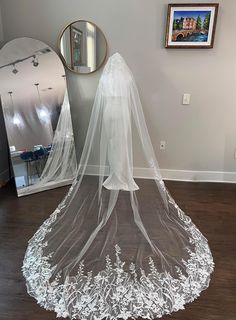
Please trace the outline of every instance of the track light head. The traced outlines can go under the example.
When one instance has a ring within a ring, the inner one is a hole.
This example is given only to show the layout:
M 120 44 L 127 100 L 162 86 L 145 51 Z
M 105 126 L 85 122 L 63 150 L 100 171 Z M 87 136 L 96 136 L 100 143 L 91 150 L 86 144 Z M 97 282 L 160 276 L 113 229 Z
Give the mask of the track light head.
M 39 63 L 37 58 L 35 57 L 37 56 L 33 56 L 33 58 L 32 63 L 34 67 L 38 67 Z
M 19 72 L 16 68 L 14 63 L 13 65 L 13 69 L 12 72 L 13 74 L 17 74 Z

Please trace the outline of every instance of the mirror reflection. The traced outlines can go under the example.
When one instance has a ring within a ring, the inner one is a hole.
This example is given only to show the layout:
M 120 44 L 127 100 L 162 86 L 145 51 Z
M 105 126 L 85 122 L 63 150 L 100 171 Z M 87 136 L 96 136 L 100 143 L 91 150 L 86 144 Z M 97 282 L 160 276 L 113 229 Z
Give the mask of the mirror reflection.
M 107 45 L 105 37 L 103 33 L 96 25 L 92 23 L 87 21 L 80 20 L 70 24 L 64 29 L 60 38 L 59 43 L 61 56 L 62 56 L 65 64 L 69 69 L 77 73 L 82 73 L 86 74 L 91 73 L 97 70 L 104 62 L 106 57 L 107 49 Z
M 66 90 L 65 71 L 60 59 L 52 49 L 42 42 L 34 39 L 26 38 L 19 38 L 8 43 L 0 50 L 0 81 L 1 85 L 0 90 L 3 112 L 5 121 L 12 164 L 15 177 L 15 182 L 19 196 L 43 190 L 42 183 L 38 191 L 36 187 L 39 183 L 46 164 L 54 151 L 52 149 L 52 144 L 60 116 Z

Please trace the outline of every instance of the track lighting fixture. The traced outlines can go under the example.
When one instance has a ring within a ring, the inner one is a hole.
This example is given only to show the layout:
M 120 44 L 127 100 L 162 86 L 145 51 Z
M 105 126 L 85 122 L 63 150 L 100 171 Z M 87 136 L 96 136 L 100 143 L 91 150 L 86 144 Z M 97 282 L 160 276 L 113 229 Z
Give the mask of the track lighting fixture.
M 12 73 L 15 74 L 17 74 L 19 72 L 16 67 L 16 65 L 25 61 L 29 59 L 32 59 L 31 62 L 34 67 L 38 67 L 39 65 L 39 61 L 37 57 L 39 55 L 43 55 L 52 51 L 48 48 L 44 48 L 44 49 L 36 51 L 35 52 L 35 53 L 31 55 L 21 59 L 19 59 L 15 61 L 0 66 L 0 69 L 11 66 L 13 67 Z
M 39 63 L 37 58 L 34 54 L 33 58 L 32 63 L 34 67 L 38 67 Z
M 13 68 L 12 72 L 13 74 L 17 74 L 19 72 L 16 68 L 15 64 L 12 64 Z

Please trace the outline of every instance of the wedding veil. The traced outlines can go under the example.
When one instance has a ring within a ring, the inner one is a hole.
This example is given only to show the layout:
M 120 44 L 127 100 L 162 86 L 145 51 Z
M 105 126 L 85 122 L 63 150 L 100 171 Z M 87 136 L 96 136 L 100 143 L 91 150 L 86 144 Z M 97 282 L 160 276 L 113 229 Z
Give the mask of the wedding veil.
M 213 266 L 212 256 L 206 239 L 189 218 L 178 206 L 167 190 L 161 176 L 146 125 L 137 88 L 131 72 L 122 57 L 117 53 L 110 57 L 104 69 L 98 85 L 86 139 L 81 157 L 76 179 L 64 200 L 38 230 L 29 242 L 23 265 L 23 273 L 25 277 L 28 291 L 44 308 L 55 311 L 58 316 L 74 319 L 122 319 L 143 317 L 149 319 L 156 318 L 184 308 L 184 304 L 193 301 L 208 285 Z M 144 173 L 150 179 L 138 179 Z M 140 157 L 143 161 L 140 167 Z

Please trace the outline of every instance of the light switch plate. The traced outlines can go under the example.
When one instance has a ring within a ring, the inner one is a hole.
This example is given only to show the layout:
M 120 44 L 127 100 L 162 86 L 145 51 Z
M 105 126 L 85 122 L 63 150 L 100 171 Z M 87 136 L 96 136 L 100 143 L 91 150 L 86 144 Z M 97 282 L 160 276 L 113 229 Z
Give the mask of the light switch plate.
M 184 93 L 183 96 L 183 102 L 182 100 L 183 105 L 189 105 L 190 103 L 191 98 L 191 94 L 187 93 Z

